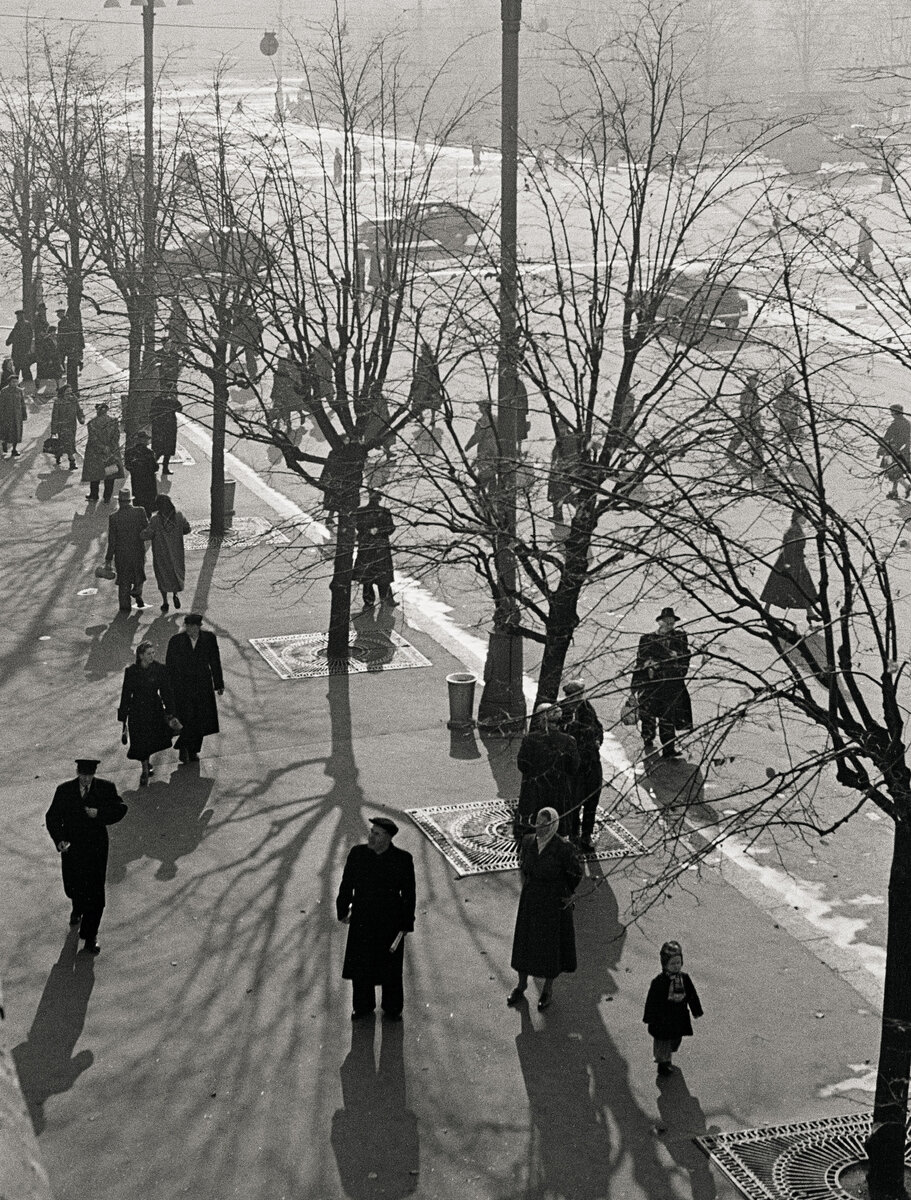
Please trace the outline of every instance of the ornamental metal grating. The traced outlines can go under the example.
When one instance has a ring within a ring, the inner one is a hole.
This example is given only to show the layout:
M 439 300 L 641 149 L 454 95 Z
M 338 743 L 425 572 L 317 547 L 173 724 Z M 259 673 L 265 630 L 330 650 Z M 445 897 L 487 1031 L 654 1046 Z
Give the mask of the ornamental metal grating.
M 261 544 L 282 545 L 290 544 L 291 540 L 288 535 L 261 517 L 251 517 L 234 517 L 231 526 L 220 539 L 213 539 L 205 518 L 200 518 L 196 521 L 188 517 L 192 532 L 186 538 L 186 548 L 193 551 L 205 551 L 212 540 L 219 540 L 223 549 L 244 549 Z
M 410 643 L 395 631 L 384 627 L 366 628 L 366 622 L 354 621 L 355 640 L 349 648 L 350 658 L 336 662 L 327 657 L 328 634 L 324 632 L 273 636 L 249 639 L 250 643 L 282 680 L 317 678 L 338 674 L 359 674 L 431 666 L 431 662 Z
M 862 1179 L 866 1158 L 865 1141 L 871 1130 L 871 1114 L 867 1112 L 775 1126 L 698 1137 L 693 1140 L 750 1200 L 856 1200 L 865 1193 L 855 1187 Z M 906 1162 L 911 1168 L 911 1159 L 906 1154 Z
M 496 799 L 457 805 L 447 805 L 407 810 L 407 814 L 430 841 L 455 869 L 459 877 L 475 874 L 518 869 L 517 845 L 513 835 L 514 808 L 502 800 Z M 641 842 L 622 825 L 599 807 L 596 817 L 593 839 L 596 850 L 578 855 L 582 860 L 590 862 L 644 855 L 646 851 Z

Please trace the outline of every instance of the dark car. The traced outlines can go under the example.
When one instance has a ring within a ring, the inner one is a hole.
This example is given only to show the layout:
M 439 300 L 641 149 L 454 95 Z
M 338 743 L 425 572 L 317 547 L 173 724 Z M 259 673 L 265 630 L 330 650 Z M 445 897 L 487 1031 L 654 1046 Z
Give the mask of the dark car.
M 206 281 L 218 281 L 224 269 L 227 280 L 240 284 L 254 279 L 261 272 L 266 260 L 266 246 L 262 239 L 252 231 L 234 227 L 223 230 L 211 229 L 188 234 L 179 245 L 165 248 L 160 252 L 159 271 L 161 289 L 173 294 L 182 289 L 187 290 Z
M 358 228 L 358 242 L 367 253 L 392 253 L 417 259 L 455 258 L 478 252 L 485 225 L 483 219 L 468 209 L 450 202 L 428 202 L 410 206 L 402 215 L 378 220 L 360 222 Z
M 743 293 L 730 282 L 707 270 L 680 271 L 671 281 L 658 303 L 655 318 L 658 323 L 679 330 L 688 336 L 701 335 L 713 329 L 735 330 L 748 311 L 748 303 Z

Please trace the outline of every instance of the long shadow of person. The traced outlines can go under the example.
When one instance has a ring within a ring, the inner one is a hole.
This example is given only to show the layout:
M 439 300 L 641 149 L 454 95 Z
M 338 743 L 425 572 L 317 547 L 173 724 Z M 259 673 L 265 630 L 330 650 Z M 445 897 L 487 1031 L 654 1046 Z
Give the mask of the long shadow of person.
M 121 882 L 125 877 L 128 864 L 144 857 L 160 862 L 154 878 L 161 881 L 172 880 L 178 873 L 178 859 L 187 857 L 198 848 L 206 834 L 213 812 L 208 806 L 215 779 L 200 776 L 198 763 L 184 765 L 171 774 L 170 780 L 156 779 L 147 787 L 124 795 L 130 807 L 130 819 L 121 826 L 111 841 L 107 879 L 112 883 Z M 158 769 L 163 772 L 168 768 L 162 764 Z
M 82 1072 L 92 1065 L 95 1056 L 88 1049 L 72 1054 L 83 1029 L 89 1000 L 94 984 L 94 956 L 77 952 L 78 930 L 74 927 L 67 937 L 58 960 L 51 969 L 26 1040 L 13 1048 L 12 1054 L 35 1133 L 39 1136 L 45 1126 L 44 1105 L 51 1096 L 68 1091 Z
M 659 1094 L 657 1102 L 663 1126 L 662 1140 L 674 1161 L 689 1174 L 692 1200 L 715 1200 L 717 1191 L 708 1158 L 694 1143 L 692 1138 L 708 1133 L 705 1116 L 698 1099 L 690 1093 L 679 1066 L 672 1076 L 656 1077 Z
M 514 805 L 517 801 L 521 780 L 521 776 L 515 761 L 521 740 L 520 736 L 504 737 L 482 730 L 480 732 L 481 741 L 487 753 L 490 767 L 497 789 L 497 797 L 508 801 Z
M 374 1052 L 375 1023 L 371 1022 L 353 1022 L 351 1048 L 340 1069 L 343 1107 L 335 1112 L 332 1119 L 331 1140 L 344 1193 L 353 1200 L 367 1200 L 381 1194 L 391 1200 L 413 1194 L 419 1183 L 419 1138 L 416 1114 L 408 1110 L 403 1052 L 403 1024 L 383 1021 L 381 1031 L 381 1046 L 378 1065 Z
M 353 646 L 358 658 L 366 664 L 368 672 L 378 672 L 393 659 L 395 648 L 390 635 L 394 627 L 394 617 L 390 611 L 382 606 L 378 605 L 352 617 L 352 624 L 355 634 Z
M 122 672 L 132 660 L 131 650 L 133 641 L 139 627 L 139 612 L 129 614 L 117 613 L 108 625 L 96 625 L 87 627 L 85 631 L 92 639 L 84 669 L 85 677 L 90 680 L 101 680 L 109 675 Z
M 39 475 L 39 482 L 35 491 L 35 497 L 39 502 L 50 500 L 65 489 L 69 478 L 67 470 L 58 467 L 45 474 Z
M 155 618 L 145 630 L 144 639 L 151 642 L 155 650 L 155 658 L 159 662 L 164 664 L 168 642 L 172 636 L 183 631 L 183 620 L 184 612 L 180 610 L 170 615 L 161 614 Z

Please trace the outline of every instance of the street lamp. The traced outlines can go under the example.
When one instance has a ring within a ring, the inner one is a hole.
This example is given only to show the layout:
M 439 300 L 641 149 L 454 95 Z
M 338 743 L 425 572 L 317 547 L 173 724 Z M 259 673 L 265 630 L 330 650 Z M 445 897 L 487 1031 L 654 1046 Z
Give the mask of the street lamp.
M 517 582 L 515 547 L 516 519 L 516 465 L 518 449 L 517 393 L 518 389 L 517 285 L 517 202 L 519 41 L 522 10 L 521 0 L 501 0 L 501 211 L 497 428 L 499 447 L 497 491 L 498 531 L 495 540 L 496 575 L 500 592 L 488 645 L 484 688 L 479 704 L 478 725 L 494 728 L 511 725 L 525 717 L 522 640 L 518 629 L 519 611 L 513 596 Z

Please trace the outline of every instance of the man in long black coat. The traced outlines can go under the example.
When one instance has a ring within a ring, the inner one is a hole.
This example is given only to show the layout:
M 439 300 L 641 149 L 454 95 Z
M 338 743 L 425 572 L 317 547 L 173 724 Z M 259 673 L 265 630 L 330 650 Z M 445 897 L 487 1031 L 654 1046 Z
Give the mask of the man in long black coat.
M 218 712 L 215 696 L 223 694 L 224 684 L 218 643 L 215 635 L 201 629 L 203 618 L 200 614 L 190 613 L 184 619 L 184 631 L 171 637 L 166 651 L 166 663 L 174 693 L 176 714 L 183 727 L 176 744 L 181 762 L 197 762 L 204 737 L 219 732 Z
M 643 741 L 647 749 L 653 749 L 657 722 L 663 758 L 682 758 L 675 746 L 676 729 L 690 729 L 692 725 L 691 701 L 684 682 L 691 662 L 686 632 L 674 629 L 678 619 L 672 607 L 665 607 L 658 617 L 658 632 L 641 635 L 632 680 L 632 688 L 638 701 Z
M 158 469 L 156 456 L 149 447 L 149 436 L 143 429 L 135 434 L 133 445 L 124 454 L 124 466 L 129 473 L 133 494 L 133 505 L 144 509 L 150 519 L 158 492 L 156 476 Z
M 516 761 L 522 777 L 513 830 L 517 842 L 534 830 L 537 813 L 544 807 L 553 807 L 560 816 L 560 836 L 569 836 L 574 802 L 573 779 L 579 767 L 578 749 L 574 737 L 560 731 L 561 711 L 556 705 L 541 703 L 535 710 L 528 733 L 523 737 Z
M 579 767 L 574 779 L 574 804 L 570 822 L 570 837 L 586 852 L 594 852 L 595 846 L 592 840 L 598 804 L 603 784 L 603 771 L 600 754 L 600 747 L 603 741 L 603 727 L 592 704 L 585 696 L 583 681 L 570 679 L 564 686 L 565 699 L 561 705 L 563 717 L 562 730 L 575 739 L 579 755 Z
M 108 543 L 105 560 L 108 565 L 113 562 L 116 571 L 120 612 L 130 612 L 132 596 L 140 610 L 145 607 L 142 590 L 145 579 L 145 542 L 142 535 L 149 519 L 143 509 L 133 507 L 130 490 L 121 488 L 118 498 L 118 509 L 109 516 Z
M 394 524 L 390 511 L 380 503 L 379 493 L 370 490 L 367 503 L 356 510 L 355 517 L 357 536 L 357 555 L 352 576 L 362 584 L 364 608 L 372 608 L 375 603 L 375 584 L 378 589 L 381 603 L 391 607 L 397 606 L 391 587 L 394 575 L 390 538 L 394 530 Z
M 60 855 L 64 890 L 72 905 L 70 924 L 80 923 L 79 937 L 85 941 L 85 949 L 92 954 L 99 953 L 97 935 L 105 902 L 105 883 L 108 853 L 107 826 L 121 820 L 128 811 L 113 783 L 96 777 L 97 759 L 78 759 L 77 777 L 58 786 L 46 817 L 47 829 Z
M 387 1018 L 395 1020 L 401 1016 L 404 1001 L 402 976 L 405 934 L 413 932 L 415 911 L 415 876 L 412 856 L 391 843 L 399 827 L 390 818 L 372 818 L 367 843 L 353 847 L 348 854 L 336 902 L 338 920 L 350 925 L 342 975 L 353 982 L 353 1019 L 370 1016 L 376 1008 L 375 987 L 380 985 L 382 1010 Z
M 10 347 L 10 354 L 17 379 L 21 376 L 24 384 L 32 382 L 33 342 L 34 334 L 32 324 L 26 319 L 23 310 L 16 310 L 16 320 L 6 340 L 6 345 Z

